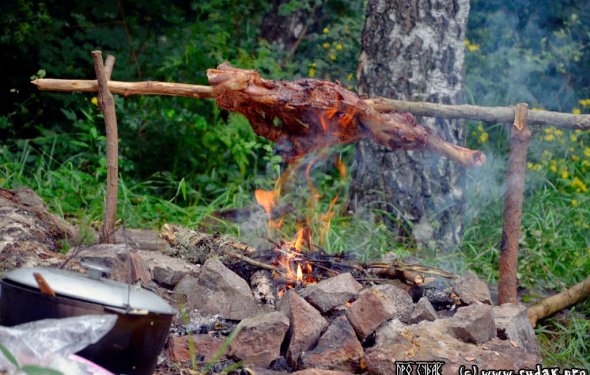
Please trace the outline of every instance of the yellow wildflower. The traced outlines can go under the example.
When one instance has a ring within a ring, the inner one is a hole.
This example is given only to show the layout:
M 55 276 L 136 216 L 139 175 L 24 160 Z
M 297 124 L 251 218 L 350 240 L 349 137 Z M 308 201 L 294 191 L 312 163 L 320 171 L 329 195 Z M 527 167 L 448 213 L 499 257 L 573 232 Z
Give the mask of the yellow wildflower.
M 590 147 L 586 147 L 584 150 L 584 155 L 585 157 L 589 157 L 590 159 Z
M 328 49 L 330 48 L 330 43 L 326 42 L 325 42 L 322 44 L 323 48 Z
M 326 26 L 323 30 L 324 35 L 325 34 L 328 34 L 329 32 L 329 30 Z
M 576 155 L 572 155 L 571 158 L 573 161 L 577 161 L 581 158 L 580 157 Z
M 468 51 L 471 52 L 477 52 L 480 48 L 481 47 L 477 44 L 469 44 L 467 47 Z
M 334 54 L 330 54 L 329 56 L 330 60 L 334 61 L 335 59 L 336 61 L 336 56 Z
M 552 134 L 547 134 L 544 138 L 545 141 L 551 141 L 555 139 L 554 135 Z
M 581 179 L 576 176 L 575 176 L 573 180 L 570 183 L 570 185 L 576 192 L 581 193 L 586 193 L 588 192 L 588 188 L 586 184 Z
M 567 179 L 569 175 L 567 170 L 563 169 L 561 172 L 561 178 L 563 179 Z
M 93 105 L 98 106 L 98 99 L 95 95 L 95 97 L 92 97 L 91 100 L 90 100 Z
M 577 142 L 577 136 L 573 134 L 571 134 L 570 137 L 570 141 L 575 142 Z
M 349 81 L 353 79 L 353 73 L 349 73 L 347 76 L 347 80 L 349 80 Z
M 579 100 L 580 107 L 581 106 L 583 107 L 590 106 L 590 98 L 586 99 L 583 99 Z
M 573 108 L 572 111 L 572 113 L 577 115 L 581 114 L 581 112 L 580 108 Z
M 341 43 L 337 43 L 336 45 L 336 49 L 338 50 L 342 50 L 343 49 L 343 45 Z
M 550 165 L 549 168 L 550 171 L 556 173 L 557 171 L 557 165 L 555 161 L 553 160 L 552 160 Z
M 541 169 L 541 164 L 528 162 L 526 167 L 532 171 L 537 171 Z
M 578 201 L 576 199 L 572 199 L 571 201 L 571 205 L 574 207 L 578 206 Z
M 316 72 L 315 68 L 314 67 L 310 67 L 309 69 L 308 76 L 312 78 L 315 76 Z
M 479 139 L 479 143 L 484 143 L 488 140 L 489 136 L 487 132 L 484 132 L 480 134 Z
M 563 131 L 559 129 L 555 129 L 554 132 L 554 134 L 558 137 L 556 138 L 561 138 L 563 134 Z

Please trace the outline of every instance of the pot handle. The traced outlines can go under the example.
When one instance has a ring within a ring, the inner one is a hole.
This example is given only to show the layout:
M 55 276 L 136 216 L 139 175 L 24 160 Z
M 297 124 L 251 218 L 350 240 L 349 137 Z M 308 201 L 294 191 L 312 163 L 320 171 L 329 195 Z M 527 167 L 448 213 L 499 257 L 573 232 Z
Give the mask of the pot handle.
M 95 280 L 99 280 L 101 277 L 110 275 L 111 271 L 112 270 L 108 267 L 101 265 L 92 263 L 84 262 L 80 262 L 80 265 L 85 268 L 88 272 L 88 277 Z

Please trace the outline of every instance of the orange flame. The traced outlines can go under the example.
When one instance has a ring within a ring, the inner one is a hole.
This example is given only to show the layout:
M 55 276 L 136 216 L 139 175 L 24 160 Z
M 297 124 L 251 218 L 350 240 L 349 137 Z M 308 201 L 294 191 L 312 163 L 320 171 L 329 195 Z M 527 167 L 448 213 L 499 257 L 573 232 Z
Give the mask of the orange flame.
M 304 232 L 304 228 L 302 228 L 298 230 L 295 240 L 292 242 L 292 246 L 296 251 L 301 252 L 302 246 L 303 246 Z
M 271 220 L 271 210 L 275 207 L 276 203 L 277 194 L 275 190 L 269 190 L 255 189 L 255 196 L 257 203 L 261 205 L 264 209 L 267 214 L 269 220 Z
M 336 213 L 332 211 L 339 197 L 338 193 L 330 202 L 328 209 L 326 212 L 320 215 L 320 244 L 323 245 L 326 238 L 330 231 L 331 221 L 335 214 Z
M 303 272 L 300 264 L 298 262 L 297 267 L 296 279 L 298 282 L 302 282 L 303 280 Z
M 340 174 L 343 179 L 346 179 L 347 175 L 347 170 L 346 165 L 345 165 L 340 157 L 339 157 L 335 159 L 335 165 Z

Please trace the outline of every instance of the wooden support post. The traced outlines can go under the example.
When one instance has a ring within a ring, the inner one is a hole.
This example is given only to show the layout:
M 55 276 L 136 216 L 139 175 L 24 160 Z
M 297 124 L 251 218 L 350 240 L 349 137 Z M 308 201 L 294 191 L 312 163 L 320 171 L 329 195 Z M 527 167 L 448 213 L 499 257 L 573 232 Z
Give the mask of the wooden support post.
M 515 118 L 510 134 L 510 148 L 504 206 L 504 218 L 499 268 L 499 304 L 516 303 L 517 281 L 518 247 L 520 232 L 524 191 L 527 152 L 531 136 L 531 132 L 528 126 L 528 104 L 518 104 L 515 108 Z
M 103 112 L 106 128 L 107 150 L 107 185 L 103 223 L 99 237 L 99 243 L 115 243 L 115 225 L 117 209 L 118 181 L 118 136 L 114 98 L 108 87 L 108 81 L 111 75 L 115 60 L 113 56 L 108 55 L 106 67 L 103 64 L 102 51 L 93 51 L 92 54 L 98 85 L 98 99 L 100 108 Z

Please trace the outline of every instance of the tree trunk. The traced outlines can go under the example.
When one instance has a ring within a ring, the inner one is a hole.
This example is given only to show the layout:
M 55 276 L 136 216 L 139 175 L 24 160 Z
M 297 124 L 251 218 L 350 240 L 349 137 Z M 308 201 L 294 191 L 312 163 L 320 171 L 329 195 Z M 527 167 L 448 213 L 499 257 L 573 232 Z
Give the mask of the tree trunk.
M 312 7 L 313 1 L 306 0 L 301 2 L 301 7 L 287 12 L 281 12 L 281 8 L 288 5 L 293 0 L 271 0 L 272 9 L 264 16 L 261 26 L 261 37 L 272 43 L 277 43 L 284 51 L 289 52 L 295 49 L 307 31 L 314 8 Z
M 382 96 L 407 100 L 421 100 L 455 105 L 459 99 L 463 84 L 464 48 L 463 43 L 469 9 L 469 0 L 395 0 L 391 1 L 369 0 L 367 7 L 358 72 L 359 92 L 371 96 Z M 350 190 L 352 210 L 359 211 L 377 209 L 385 213 L 382 218 L 404 238 L 412 238 L 420 244 L 434 245 L 450 248 L 459 243 L 462 235 L 462 215 L 465 203 L 464 183 L 465 175 L 462 167 L 429 151 L 391 151 L 370 141 L 364 140 L 358 143 Z M 464 143 L 465 135 L 463 128 L 455 121 L 422 119 L 421 123 L 432 128 L 448 141 L 459 144 Z

